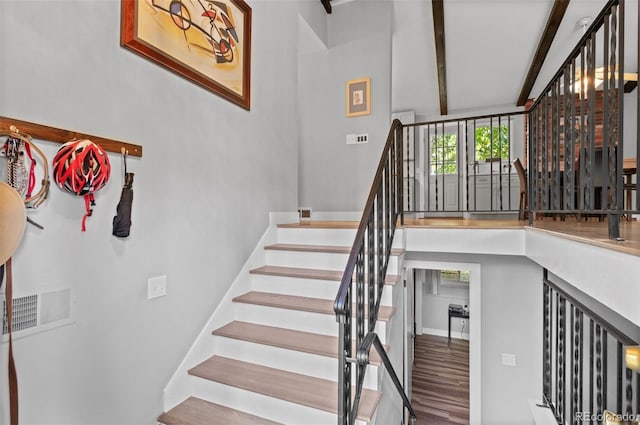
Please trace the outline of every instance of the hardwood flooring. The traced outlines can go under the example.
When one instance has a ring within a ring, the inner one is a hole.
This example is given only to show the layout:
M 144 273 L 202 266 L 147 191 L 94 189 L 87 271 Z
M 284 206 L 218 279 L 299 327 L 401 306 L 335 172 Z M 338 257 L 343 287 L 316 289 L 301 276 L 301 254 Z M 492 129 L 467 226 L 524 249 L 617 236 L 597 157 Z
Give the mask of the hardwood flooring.
M 574 216 L 567 216 L 565 221 L 559 220 L 555 221 L 548 219 L 535 221 L 532 227 L 538 230 L 548 232 L 558 236 L 610 249 L 632 255 L 640 256 L 640 221 L 636 220 L 628 221 L 620 220 L 620 229 L 621 237 L 625 240 L 617 241 L 608 239 L 608 225 L 606 221 L 600 222 L 596 220 L 586 221 L 577 221 Z M 486 219 L 440 218 L 415 218 L 405 217 L 404 226 L 410 228 L 422 228 L 487 229 L 520 229 L 528 227 L 528 221 L 524 221 L 500 219 Z M 311 221 L 302 223 L 282 224 L 277 227 L 300 228 L 331 228 L 356 229 L 359 222 L 351 221 L 332 222 L 328 221 Z
M 548 219 L 542 220 L 536 220 L 531 228 L 552 234 L 556 236 L 613 250 L 631 255 L 640 256 L 640 221 L 634 219 L 630 221 L 620 220 L 620 235 L 623 240 L 612 240 L 608 238 L 608 224 L 605 220 L 601 222 L 592 219 L 588 221 L 579 221 L 573 216 L 567 216 L 565 221 Z M 485 220 L 454 218 L 433 218 L 417 219 L 405 218 L 405 226 L 411 228 L 441 228 L 464 229 L 472 228 L 477 229 L 506 229 L 529 228 L 528 221 L 485 219 Z
M 427 335 L 416 335 L 415 344 L 415 361 L 412 376 L 413 391 L 412 396 L 412 405 L 417 415 L 417 425 L 452 425 L 469 424 L 469 341 L 452 338 L 450 346 L 448 346 L 446 337 Z

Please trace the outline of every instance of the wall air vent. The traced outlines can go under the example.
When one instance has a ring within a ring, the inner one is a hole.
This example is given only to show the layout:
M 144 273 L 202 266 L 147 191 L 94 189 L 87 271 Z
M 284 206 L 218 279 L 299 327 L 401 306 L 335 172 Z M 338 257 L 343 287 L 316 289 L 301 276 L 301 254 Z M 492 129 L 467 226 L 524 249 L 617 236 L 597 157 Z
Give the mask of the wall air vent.
M 13 298 L 12 309 L 13 307 L 12 330 L 14 338 L 18 338 L 49 330 L 72 323 L 71 316 L 71 292 L 69 288 L 55 291 L 32 293 L 28 295 Z M 0 297 L 2 301 L 2 310 L 3 314 L 2 323 L 2 334 L 4 340 L 8 339 L 8 324 L 6 310 L 6 301 L 3 293 Z
M 38 295 L 30 295 L 13 299 L 12 308 L 12 331 L 16 332 L 37 326 L 38 322 Z M 3 336 L 9 333 L 6 306 L 6 301 L 3 299 Z

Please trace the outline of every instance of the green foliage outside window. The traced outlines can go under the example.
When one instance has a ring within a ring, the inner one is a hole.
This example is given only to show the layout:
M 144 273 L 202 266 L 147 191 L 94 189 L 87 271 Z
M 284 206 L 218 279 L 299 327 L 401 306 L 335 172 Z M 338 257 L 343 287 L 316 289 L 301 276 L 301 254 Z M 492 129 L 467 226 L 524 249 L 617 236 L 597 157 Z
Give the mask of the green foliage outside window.
M 477 127 L 475 131 L 475 161 L 482 161 L 493 158 L 508 159 L 510 150 L 509 141 L 509 125 L 493 126 L 489 126 Z M 430 170 L 431 174 L 456 174 L 458 161 L 457 134 L 450 133 L 431 137 L 430 144 Z
M 440 275 L 441 279 L 459 281 L 465 282 L 469 282 L 470 276 L 470 271 L 445 270 L 441 270 Z
M 431 160 L 431 174 L 455 174 L 457 171 L 457 135 L 452 133 L 432 137 L 430 146 Z
M 505 125 L 491 127 L 487 126 L 483 127 L 477 127 L 475 132 L 476 154 L 476 160 L 480 161 L 493 158 L 499 158 L 504 159 L 509 158 L 509 126 Z

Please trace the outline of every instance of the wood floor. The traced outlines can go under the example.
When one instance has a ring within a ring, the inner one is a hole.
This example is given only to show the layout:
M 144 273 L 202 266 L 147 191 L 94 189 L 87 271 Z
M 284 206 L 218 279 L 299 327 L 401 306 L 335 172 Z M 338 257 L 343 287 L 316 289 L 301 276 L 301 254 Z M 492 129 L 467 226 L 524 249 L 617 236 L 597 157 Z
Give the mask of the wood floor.
M 561 237 L 625 253 L 631 255 L 640 256 L 640 221 L 636 220 L 628 221 L 620 220 L 620 235 L 623 240 L 612 240 L 608 238 L 608 224 L 606 220 L 601 222 L 596 220 L 584 221 L 578 221 L 572 216 L 568 216 L 564 221 L 551 219 L 534 221 L 532 228 Z M 481 229 L 495 229 L 528 228 L 528 221 L 487 219 L 481 220 L 454 218 L 437 218 L 415 219 L 405 218 L 405 227 L 451 228 L 464 229 L 470 228 Z
M 427 335 L 416 335 L 415 344 L 415 362 L 412 377 L 413 392 L 412 397 L 412 405 L 417 415 L 417 425 L 436 425 L 469 424 L 469 341 L 452 338 L 450 346 L 448 346 L 446 337 Z

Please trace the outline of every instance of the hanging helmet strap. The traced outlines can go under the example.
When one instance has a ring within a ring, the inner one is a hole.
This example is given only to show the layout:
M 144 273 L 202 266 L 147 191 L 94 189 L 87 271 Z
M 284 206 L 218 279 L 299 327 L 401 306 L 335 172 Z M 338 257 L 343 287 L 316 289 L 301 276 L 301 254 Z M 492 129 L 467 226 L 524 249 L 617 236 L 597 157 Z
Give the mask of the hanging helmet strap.
M 36 181 L 35 172 L 36 163 L 32 155 L 31 151 L 30 144 L 23 141 L 24 148 L 30 161 L 28 184 L 26 198 L 31 198 L 33 190 L 35 186 Z
M 86 211 L 85 215 L 83 216 L 82 223 L 82 232 L 86 231 L 86 219 L 91 216 L 93 211 L 91 207 L 96 205 L 95 204 L 95 198 L 93 193 L 88 193 L 90 194 L 84 195 L 84 196 Z

